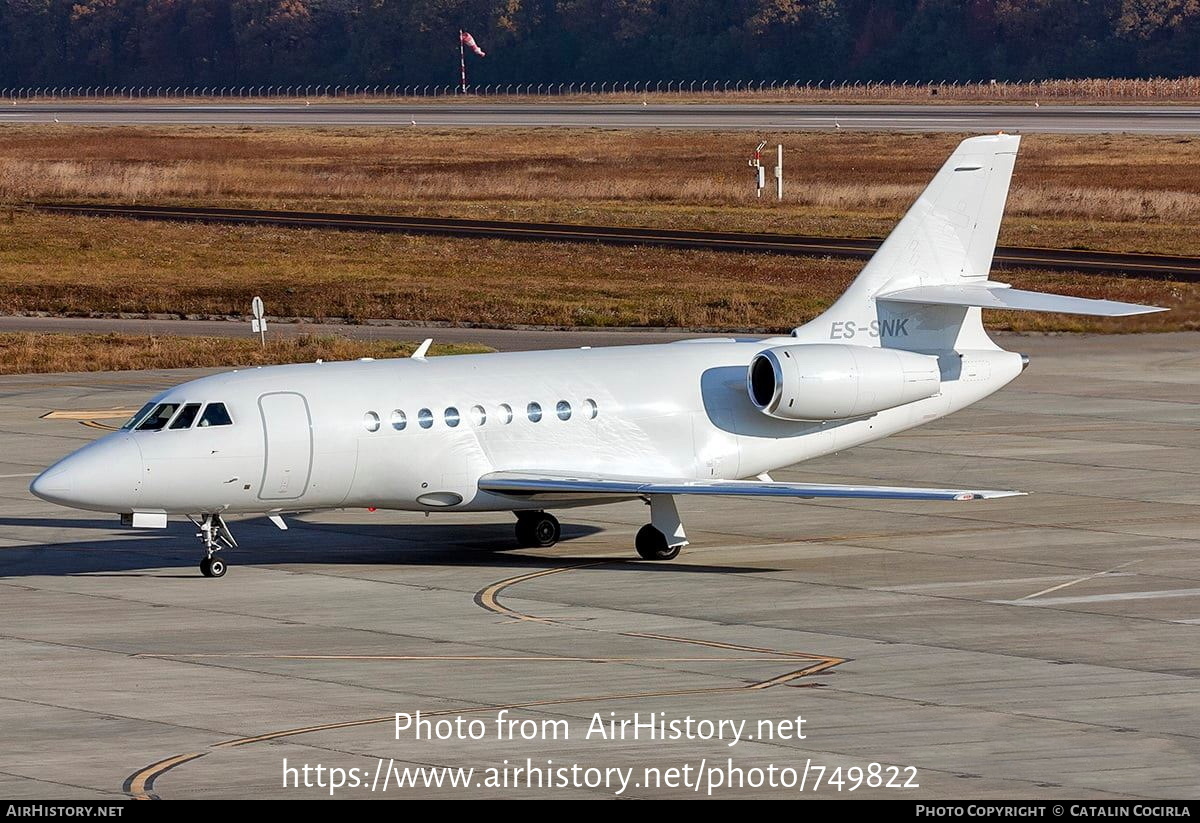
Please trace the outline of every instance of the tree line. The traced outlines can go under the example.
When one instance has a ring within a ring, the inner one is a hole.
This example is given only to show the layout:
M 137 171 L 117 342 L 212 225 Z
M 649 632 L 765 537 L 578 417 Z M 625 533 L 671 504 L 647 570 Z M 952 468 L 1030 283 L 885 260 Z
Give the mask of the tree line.
M 87 85 L 417 84 L 455 82 L 458 74 L 458 29 L 468 29 L 488 54 L 484 59 L 468 54 L 471 83 L 492 83 L 682 79 L 869 80 L 903 81 L 1200 75 L 1200 0 L 0 0 L 0 86 Z

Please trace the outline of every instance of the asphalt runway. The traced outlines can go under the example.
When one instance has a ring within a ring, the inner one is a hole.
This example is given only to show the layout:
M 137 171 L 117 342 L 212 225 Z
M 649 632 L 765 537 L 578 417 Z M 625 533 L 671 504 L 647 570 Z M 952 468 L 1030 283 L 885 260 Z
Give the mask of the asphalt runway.
M 0 377 L 0 728 L 0 793 L 7 797 L 328 797 L 327 789 L 283 789 L 283 766 L 382 767 L 578 764 L 591 767 L 661 768 L 866 766 L 873 762 L 916 769 L 917 789 L 861 788 L 855 796 L 1019 798 L 1196 797 L 1200 794 L 1200 539 L 1200 333 L 1135 336 L 1005 336 L 1005 345 L 1032 355 L 1032 365 L 1012 386 L 965 412 L 909 433 L 776 473 L 784 479 L 1019 488 L 1031 496 L 974 503 L 683 501 L 691 546 L 672 564 L 633 563 L 632 534 L 647 518 L 640 503 L 563 512 L 565 540 L 551 550 L 511 550 L 512 524 L 501 515 L 414 515 L 350 510 L 292 518 L 286 533 L 257 518 L 231 524 L 242 545 L 223 580 L 202 579 L 190 525 L 137 533 L 118 528 L 115 519 L 64 510 L 36 500 L 25 489 L 35 471 L 99 433 L 79 422 L 106 409 L 133 407 L 190 372 Z M 803 718 L 805 739 L 614 741 L 584 738 L 592 713 L 751 721 Z M 482 741 L 394 739 L 394 711 L 483 718 L 489 730 Z M 394 789 L 344 788 L 337 796 L 611 796 L 611 789 Z M 495 741 L 495 716 L 503 705 L 520 720 L 566 720 L 570 740 Z M 697 796 L 693 789 L 629 786 L 624 797 Z M 743 788 L 716 796 L 797 796 L 797 789 Z M 74 411 L 79 419 L 40 418 L 51 409 Z
M 590 127 L 620 129 L 682 129 L 775 131 L 852 129 L 856 130 L 977 133 L 1003 131 L 1018 132 L 1200 134 L 1200 107 L 1180 105 L 1145 106 L 1023 105 L 859 105 L 781 104 L 601 104 L 550 102 L 540 103 L 465 103 L 434 101 L 425 104 L 353 103 L 275 104 L 235 103 L 188 104 L 51 102 L 0 106 L 0 123 L 49 123 L 92 125 L 199 125 L 477 127 Z

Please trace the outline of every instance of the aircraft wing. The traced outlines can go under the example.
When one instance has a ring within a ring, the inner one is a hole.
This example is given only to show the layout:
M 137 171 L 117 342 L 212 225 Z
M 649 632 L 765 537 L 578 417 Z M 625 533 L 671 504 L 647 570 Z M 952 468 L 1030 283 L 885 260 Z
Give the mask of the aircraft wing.
M 972 500 L 1024 495 L 1019 491 L 847 485 L 739 480 L 698 480 L 682 478 L 652 478 L 586 473 L 523 470 L 491 472 L 479 480 L 479 488 L 483 491 L 519 496 L 593 496 L 636 497 L 650 495 L 699 495 L 795 498 L 890 499 L 905 500 Z

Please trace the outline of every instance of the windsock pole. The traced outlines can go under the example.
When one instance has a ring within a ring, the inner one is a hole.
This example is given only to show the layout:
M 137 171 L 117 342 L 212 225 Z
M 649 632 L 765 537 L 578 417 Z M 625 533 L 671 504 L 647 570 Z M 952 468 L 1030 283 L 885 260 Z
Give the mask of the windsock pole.
M 459 46 L 460 44 L 460 69 L 461 89 L 463 94 L 467 94 L 467 83 L 465 65 L 465 48 L 464 43 L 463 30 L 460 29 Z

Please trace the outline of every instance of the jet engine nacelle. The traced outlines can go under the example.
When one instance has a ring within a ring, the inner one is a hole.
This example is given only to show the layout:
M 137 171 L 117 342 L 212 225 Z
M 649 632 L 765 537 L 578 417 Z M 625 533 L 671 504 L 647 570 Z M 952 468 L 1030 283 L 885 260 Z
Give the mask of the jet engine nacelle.
M 750 363 L 747 378 L 749 395 L 755 406 L 765 414 L 779 419 L 805 421 L 840 420 L 868 415 L 933 396 L 940 392 L 940 371 L 937 357 L 902 350 L 833 344 L 798 344 L 775 347 L 759 352 Z

